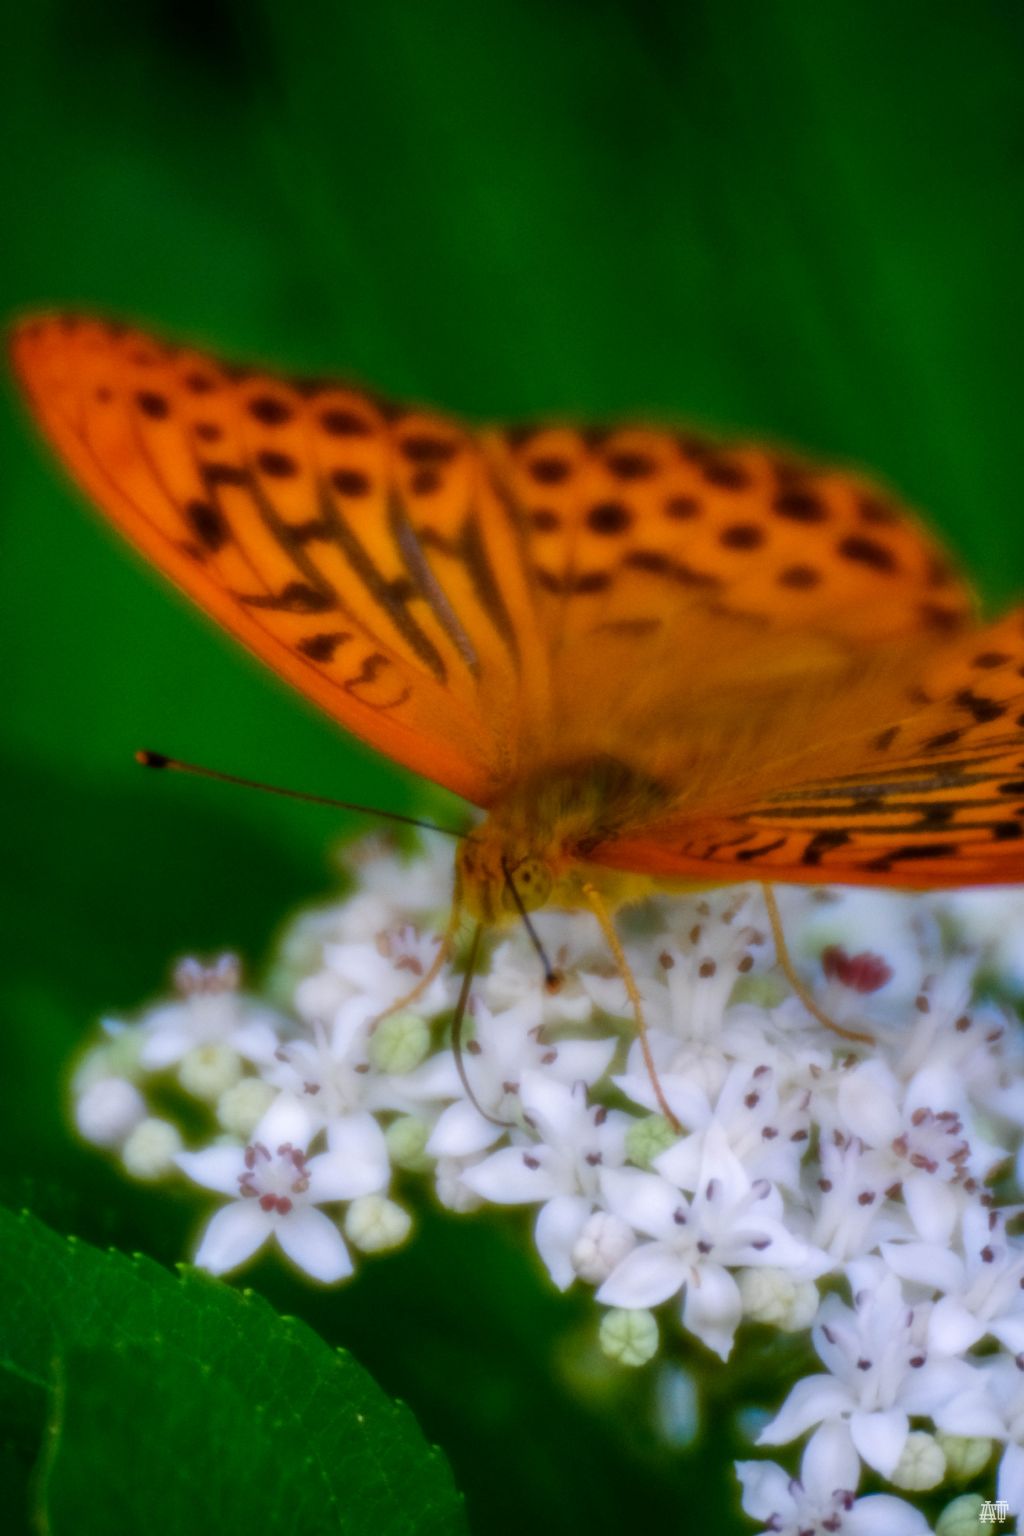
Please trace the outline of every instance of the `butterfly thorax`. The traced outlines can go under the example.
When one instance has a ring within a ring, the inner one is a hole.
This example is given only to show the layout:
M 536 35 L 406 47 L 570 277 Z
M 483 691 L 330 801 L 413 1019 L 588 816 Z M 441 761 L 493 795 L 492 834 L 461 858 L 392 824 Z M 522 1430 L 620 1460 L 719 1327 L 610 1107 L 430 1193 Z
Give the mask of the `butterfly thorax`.
M 458 897 L 469 914 L 490 925 L 514 919 L 520 914 L 517 898 L 527 912 L 548 905 L 571 909 L 585 905 L 583 884 L 595 884 L 610 907 L 643 898 L 651 885 L 647 878 L 606 869 L 589 860 L 595 849 L 627 827 L 641 827 L 665 804 L 666 790 L 619 760 L 601 756 L 572 763 L 551 765 L 512 786 L 505 796 L 493 805 L 486 820 L 461 844 L 457 860 Z

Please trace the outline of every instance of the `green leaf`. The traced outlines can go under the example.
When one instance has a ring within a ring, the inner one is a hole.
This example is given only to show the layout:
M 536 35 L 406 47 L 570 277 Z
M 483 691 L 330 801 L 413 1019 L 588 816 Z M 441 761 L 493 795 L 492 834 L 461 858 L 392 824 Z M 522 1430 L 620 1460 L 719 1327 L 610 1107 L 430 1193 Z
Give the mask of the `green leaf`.
M 428 1446 L 408 1409 L 391 1401 L 345 1351 L 332 1351 L 304 1323 L 278 1316 L 263 1300 L 188 1270 L 176 1277 L 150 1261 L 63 1239 L 29 1216 L 0 1211 L 0 1366 L 8 1373 L 2 1394 L 7 1411 L 37 1417 L 49 1401 L 50 1436 L 38 1481 L 39 1519 L 52 1536 L 144 1530 L 148 1536 L 228 1536 L 269 1531 L 296 1536 L 457 1536 L 466 1530 L 461 1504 L 442 1454 Z

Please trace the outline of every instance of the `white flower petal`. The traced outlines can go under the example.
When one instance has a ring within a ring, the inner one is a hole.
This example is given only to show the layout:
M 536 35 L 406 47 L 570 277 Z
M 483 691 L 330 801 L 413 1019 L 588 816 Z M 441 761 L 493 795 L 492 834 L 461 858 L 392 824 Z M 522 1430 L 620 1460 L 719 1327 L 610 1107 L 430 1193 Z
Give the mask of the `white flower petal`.
M 848 1412 L 853 1401 L 846 1387 L 832 1376 L 821 1373 L 804 1378 L 796 1383 L 777 1414 L 761 1432 L 757 1441 L 758 1446 L 784 1444 L 798 1437 L 811 1427 Z
M 882 1242 L 881 1252 L 889 1268 L 901 1278 L 923 1286 L 930 1290 L 953 1291 L 960 1289 L 964 1278 L 963 1260 L 956 1254 L 933 1243 L 910 1243 Z
M 1024 1513 L 1024 1447 L 1010 1442 L 1007 1446 L 1000 1463 L 997 1482 L 997 1497 L 1006 1501 L 1012 1511 L 1018 1514 Z
M 557 1058 L 552 1068 L 565 1081 L 581 1081 L 591 1085 L 604 1075 L 615 1053 L 618 1043 L 617 1037 L 593 1040 L 569 1039 L 559 1041 L 557 1048 Z
M 686 1289 L 682 1315 L 684 1326 L 724 1360 L 728 1358 L 742 1314 L 742 1301 L 738 1284 L 730 1273 L 719 1265 L 706 1263 L 700 1266 L 697 1279 L 691 1280 Z
M 275 1225 L 275 1235 L 282 1250 L 295 1264 L 313 1278 L 326 1283 L 333 1283 L 350 1274 L 353 1266 L 340 1231 L 324 1213 L 309 1205 L 297 1206 L 285 1216 L 278 1219 Z
M 907 1174 L 903 1180 L 903 1197 L 917 1231 L 925 1242 L 940 1245 L 949 1244 L 960 1211 L 961 1199 L 953 1187 L 926 1173 Z
M 850 1432 L 853 1443 L 862 1459 L 884 1477 L 888 1477 L 894 1469 L 903 1451 L 909 1430 L 908 1414 L 898 1407 L 875 1412 L 854 1411 L 850 1419 Z
M 434 1157 L 450 1156 L 455 1157 L 469 1156 L 490 1146 L 503 1134 L 503 1128 L 488 1120 L 467 1100 L 461 1099 L 447 1107 L 441 1114 L 427 1143 L 426 1150 Z
M 358 1113 L 333 1121 L 328 1128 L 328 1152 L 312 1158 L 307 1165 L 310 1177 L 308 1198 L 315 1203 L 343 1199 L 347 1200 L 382 1190 L 390 1180 L 390 1164 L 385 1136 L 377 1120 L 369 1113 Z
M 901 1499 L 887 1494 L 873 1494 L 857 1500 L 852 1509 L 842 1517 L 842 1536 L 929 1536 L 930 1528 L 922 1512 Z
M 783 1511 L 792 1508 L 793 1500 L 790 1490 L 791 1478 L 790 1474 L 774 1462 L 762 1461 L 744 1461 L 735 1463 L 735 1469 L 743 1490 L 742 1507 L 752 1518 L 765 1522 Z
M 500 1149 L 474 1167 L 467 1169 L 463 1175 L 463 1182 L 485 1198 L 499 1204 L 518 1204 L 546 1200 L 564 1191 L 558 1188 L 551 1174 L 534 1150 L 510 1147 Z
M 257 1199 L 234 1201 L 215 1213 L 205 1230 L 194 1260 L 196 1266 L 219 1275 L 237 1267 L 254 1254 L 264 1243 L 272 1228 L 271 1218 L 261 1208 Z
M 597 1301 L 627 1309 L 640 1309 L 653 1306 L 673 1295 L 685 1284 L 690 1269 L 667 1244 L 652 1242 L 637 1247 L 619 1264 L 597 1292 Z
M 985 1335 L 985 1327 L 962 1303 L 952 1297 L 941 1297 L 933 1306 L 928 1321 L 928 1336 L 929 1346 L 941 1355 L 953 1358 L 962 1355 Z
M 555 1284 L 562 1290 L 566 1290 L 576 1277 L 571 1260 L 572 1249 L 592 1210 L 592 1202 L 581 1196 L 557 1196 L 545 1204 L 538 1214 L 534 1235 L 538 1250 Z
M 846 1423 L 834 1420 L 823 1423 L 812 1435 L 804 1451 L 801 1464 L 801 1481 L 805 1489 L 826 1498 L 838 1490 L 855 1491 L 859 1483 L 861 1470 L 859 1458 Z
M 687 1210 L 687 1203 L 682 1194 L 667 1181 L 656 1174 L 647 1173 L 638 1169 L 603 1169 L 600 1182 L 602 1194 L 607 1208 L 641 1233 L 658 1238 L 670 1238 L 677 1233 L 676 1212 Z
M 245 1171 L 244 1153 L 241 1146 L 212 1146 L 199 1152 L 184 1152 L 177 1155 L 174 1163 L 194 1182 L 217 1192 L 239 1197 L 239 1179 Z
M 169 1026 L 150 1032 L 141 1049 L 140 1058 L 141 1064 L 151 1071 L 160 1071 L 174 1064 L 190 1049 L 195 1042 L 187 1030 L 179 1026 Z
M 880 1147 L 890 1143 L 902 1130 L 902 1116 L 897 1103 L 898 1085 L 890 1069 L 881 1060 L 871 1060 L 860 1065 L 841 1079 L 837 1093 L 837 1107 L 847 1129 L 869 1146 Z
M 255 1143 L 262 1142 L 274 1154 L 279 1146 L 287 1144 L 303 1149 L 307 1146 L 314 1132 L 323 1123 L 314 1096 L 299 1096 L 281 1091 L 270 1105 L 253 1132 L 250 1140 Z

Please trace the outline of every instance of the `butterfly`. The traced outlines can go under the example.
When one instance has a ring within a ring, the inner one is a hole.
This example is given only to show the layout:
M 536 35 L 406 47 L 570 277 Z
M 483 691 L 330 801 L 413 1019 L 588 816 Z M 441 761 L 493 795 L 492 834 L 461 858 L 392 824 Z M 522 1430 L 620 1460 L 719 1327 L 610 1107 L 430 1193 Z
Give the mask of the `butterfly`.
M 639 894 L 651 877 L 708 885 L 748 880 L 925 888 L 1024 882 L 1024 609 L 982 626 L 969 588 L 918 520 L 867 478 L 756 443 L 723 444 L 697 433 L 628 425 L 592 431 L 564 425 L 478 430 L 427 409 L 400 407 L 345 382 L 279 377 L 90 317 L 66 315 L 27 319 L 12 336 L 13 367 L 42 429 L 79 483 L 147 558 L 285 679 L 373 747 L 487 812 L 457 853 L 457 907 L 486 925 L 547 905 L 592 906 L 614 945 L 606 909 Z

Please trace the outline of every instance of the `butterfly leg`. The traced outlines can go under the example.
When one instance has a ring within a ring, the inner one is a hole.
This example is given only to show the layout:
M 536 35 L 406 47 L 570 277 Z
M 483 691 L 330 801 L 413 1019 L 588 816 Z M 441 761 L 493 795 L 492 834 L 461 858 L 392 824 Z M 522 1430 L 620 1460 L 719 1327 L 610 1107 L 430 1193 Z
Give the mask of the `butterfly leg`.
M 676 1132 L 682 1132 L 682 1126 L 668 1103 L 661 1085 L 651 1051 L 640 994 L 632 971 L 606 905 L 596 887 L 587 881 L 582 888 L 585 899 L 594 913 L 611 950 L 631 1004 L 644 1062 L 661 1112 Z
M 827 1029 L 847 1040 L 867 1044 L 875 1044 L 874 1037 L 867 1033 L 850 1030 L 836 1023 L 818 1006 L 809 990 L 799 976 L 793 963 L 785 939 L 780 912 L 773 888 L 768 883 L 762 883 L 762 890 L 773 936 L 778 963 L 796 995 L 810 1014 Z
M 456 935 L 461 918 L 461 909 L 457 901 L 453 906 L 449 921 L 435 956 L 428 969 L 408 992 L 373 1018 L 369 1026 L 369 1033 L 373 1032 L 383 1020 L 409 1007 L 423 996 L 444 966 L 451 958 L 454 948 Z

